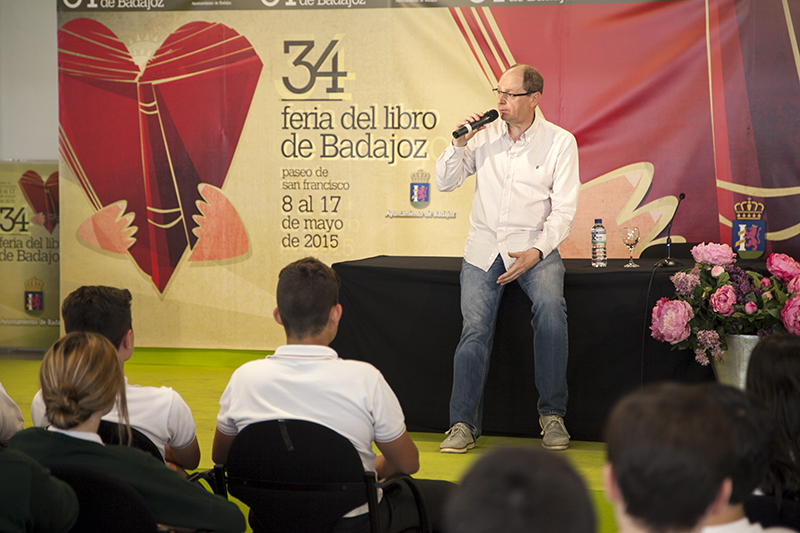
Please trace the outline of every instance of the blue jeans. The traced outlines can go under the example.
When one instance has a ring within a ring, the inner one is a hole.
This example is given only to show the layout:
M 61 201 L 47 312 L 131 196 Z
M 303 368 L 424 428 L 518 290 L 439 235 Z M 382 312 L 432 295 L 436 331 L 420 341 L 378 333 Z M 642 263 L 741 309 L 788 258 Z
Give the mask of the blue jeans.
M 488 371 L 496 321 L 504 286 L 497 284 L 496 280 L 506 269 L 499 255 L 487 273 L 463 260 L 460 278 L 461 284 L 462 335 L 454 356 L 454 378 L 450 404 L 450 425 L 460 422 L 468 425 L 474 430 L 476 439 L 481 433 L 484 387 Z M 535 381 L 539 396 L 537 408 L 540 415 L 565 415 L 568 396 L 566 375 L 568 346 L 566 304 L 563 293 L 565 268 L 558 252 L 554 251 L 543 260 L 516 279 L 532 302 L 535 364 Z

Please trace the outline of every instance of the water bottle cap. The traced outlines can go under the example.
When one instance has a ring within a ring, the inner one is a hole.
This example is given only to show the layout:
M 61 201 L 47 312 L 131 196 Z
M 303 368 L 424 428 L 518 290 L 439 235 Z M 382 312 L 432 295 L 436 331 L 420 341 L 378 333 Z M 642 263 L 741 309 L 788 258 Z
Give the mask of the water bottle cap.
M 597 218 L 596 220 L 595 218 L 595 224 L 600 224 L 602 223 L 602 219 L 601 218 Z

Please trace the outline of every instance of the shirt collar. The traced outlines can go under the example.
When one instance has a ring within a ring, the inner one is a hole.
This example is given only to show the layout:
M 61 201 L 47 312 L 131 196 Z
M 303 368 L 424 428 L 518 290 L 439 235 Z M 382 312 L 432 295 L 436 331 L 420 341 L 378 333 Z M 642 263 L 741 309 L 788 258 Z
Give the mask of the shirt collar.
M 539 111 L 539 107 L 537 106 L 534 111 L 534 119 L 532 123 L 529 127 L 523 134 L 521 138 L 523 142 L 527 143 L 531 141 L 538 130 L 541 123 L 542 118 Z
M 534 120 L 527 130 L 521 135 L 520 141 L 526 144 L 532 140 L 540 125 L 543 119 L 540 113 L 538 105 L 534 111 Z M 502 125 L 504 137 L 506 137 L 510 140 L 508 123 L 502 120 Z
M 104 445 L 101 438 L 97 433 L 93 433 L 82 431 L 67 430 L 63 429 L 57 428 L 51 425 L 46 428 L 49 431 L 66 435 L 73 438 L 94 442 Z
M 298 344 L 280 346 L 276 349 L 273 356 L 282 357 L 299 357 L 311 359 L 313 358 L 320 359 L 337 359 L 338 355 L 336 351 L 327 346 Z

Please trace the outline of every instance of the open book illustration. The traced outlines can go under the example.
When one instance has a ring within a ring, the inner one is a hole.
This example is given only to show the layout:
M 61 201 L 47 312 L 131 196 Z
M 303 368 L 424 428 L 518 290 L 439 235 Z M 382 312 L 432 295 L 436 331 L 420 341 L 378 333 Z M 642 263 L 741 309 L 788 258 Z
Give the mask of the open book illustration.
M 249 244 L 243 223 L 222 190 L 244 125 L 263 64 L 247 39 L 232 29 L 220 23 L 193 22 L 180 27 L 167 38 L 141 70 L 133 60 L 127 47 L 105 25 L 83 17 L 66 23 L 58 32 L 58 47 L 60 128 L 59 137 L 61 157 L 77 178 L 97 213 L 81 224 L 78 234 L 85 242 L 111 252 L 128 254 L 162 294 L 181 259 L 189 251 L 188 260 L 220 260 L 246 254 Z

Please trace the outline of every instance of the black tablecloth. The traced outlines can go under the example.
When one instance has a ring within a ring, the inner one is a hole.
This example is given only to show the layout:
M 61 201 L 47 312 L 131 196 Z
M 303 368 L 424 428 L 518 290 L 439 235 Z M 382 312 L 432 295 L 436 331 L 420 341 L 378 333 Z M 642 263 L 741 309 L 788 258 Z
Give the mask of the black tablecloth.
M 340 300 L 344 310 L 337 337 L 331 345 L 342 357 L 370 362 L 381 371 L 401 401 L 409 431 L 445 431 L 449 426 L 448 404 L 452 382 L 452 363 L 461 328 L 459 272 L 462 258 L 446 257 L 380 257 L 333 264 L 342 281 Z M 616 399 L 644 383 L 665 380 L 692 382 L 714 380 L 713 371 L 694 362 L 692 352 L 671 350 L 671 346 L 649 337 L 650 311 L 659 297 L 674 295 L 670 275 L 693 264 L 685 259 L 686 266 L 653 269 L 653 259 L 639 259 L 640 269 L 623 269 L 624 260 L 609 260 L 608 268 L 594 269 L 586 259 L 566 259 L 565 295 L 568 309 L 569 339 L 569 402 L 565 422 L 574 440 L 601 440 L 606 416 Z M 510 284 L 506 289 L 499 314 L 484 401 L 483 433 L 516 436 L 538 436 L 537 392 L 535 387 L 530 302 L 517 283 Z M 763 261 L 739 261 L 741 266 L 763 271 Z

